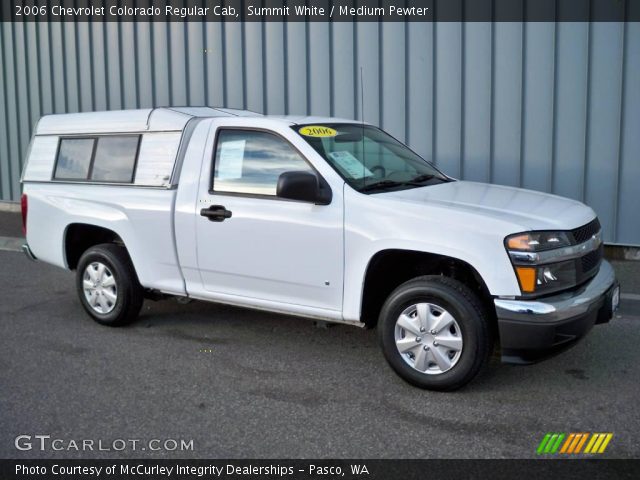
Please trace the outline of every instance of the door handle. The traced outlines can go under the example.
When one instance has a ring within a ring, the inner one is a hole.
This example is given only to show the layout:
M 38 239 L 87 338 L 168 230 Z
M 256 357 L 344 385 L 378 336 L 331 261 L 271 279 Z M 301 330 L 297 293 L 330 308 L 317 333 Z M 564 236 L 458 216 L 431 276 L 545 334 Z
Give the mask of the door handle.
M 221 222 L 232 217 L 232 211 L 228 210 L 223 206 L 219 205 L 213 205 L 208 208 L 202 208 L 200 212 L 200 216 L 207 217 L 210 221 Z

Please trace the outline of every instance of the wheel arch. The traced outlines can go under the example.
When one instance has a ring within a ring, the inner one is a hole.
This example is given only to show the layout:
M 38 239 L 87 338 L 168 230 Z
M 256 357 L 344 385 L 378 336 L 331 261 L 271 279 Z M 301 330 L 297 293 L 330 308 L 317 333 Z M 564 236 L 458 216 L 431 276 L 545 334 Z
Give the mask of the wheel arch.
M 67 268 L 71 270 L 75 270 L 80 258 L 85 251 L 93 246 L 104 243 L 110 243 L 120 245 L 126 249 L 126 246 L 121 236 L 111 229 L 93 224 L 85 223 L 71 223 L 65 228 L 64 235 L 64 258 Z
M 401 284 L 414 278 L 426 275 L 440 275 L 457 280 L 471 289 L 478 297 L 486 311 L 491 323 L 497 325 L 495 318 L 495 309 L 489 289 L 479 272 L 469 263 L 461 259 L 445 255 L 420 251 L 404 249 L 385 249 L 377 252 L 370 258 L 365 271 L 360 303 L 360 320 L 366 327 L 371 328 L 376 325 L 380 311 L 385 301 L 391 292 Z

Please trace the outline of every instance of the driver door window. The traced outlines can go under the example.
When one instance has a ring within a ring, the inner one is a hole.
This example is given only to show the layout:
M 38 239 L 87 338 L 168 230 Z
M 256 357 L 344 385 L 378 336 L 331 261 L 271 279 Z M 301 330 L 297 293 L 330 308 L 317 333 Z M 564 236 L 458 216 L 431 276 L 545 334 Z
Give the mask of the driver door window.
M 245 130 L 229 129 L 219 131 L 216 145 L 215 164 L 212 186 L 213 192 L 271 196 L 275 196 L 278 179 L 281 174 L 288 171 L 313 171 L 304 158 L 287 142 L 278 136 L 267 132 Z

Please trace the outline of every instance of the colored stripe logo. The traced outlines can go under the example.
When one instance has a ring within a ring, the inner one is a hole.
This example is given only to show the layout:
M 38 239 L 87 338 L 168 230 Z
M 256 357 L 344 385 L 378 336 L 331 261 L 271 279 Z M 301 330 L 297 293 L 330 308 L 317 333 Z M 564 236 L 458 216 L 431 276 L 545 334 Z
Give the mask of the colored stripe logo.
M 588 454 L 600 454 L 604 453 L 613 436 L 613 433 L 586 433 L 582 432 L 578 433 L 568 433 L 570 434 L 560 433 L 547 433 L 542 440 L 539 445 L 536 452 L 538 455 L 543 454 L 577 454 L 581 453 Z

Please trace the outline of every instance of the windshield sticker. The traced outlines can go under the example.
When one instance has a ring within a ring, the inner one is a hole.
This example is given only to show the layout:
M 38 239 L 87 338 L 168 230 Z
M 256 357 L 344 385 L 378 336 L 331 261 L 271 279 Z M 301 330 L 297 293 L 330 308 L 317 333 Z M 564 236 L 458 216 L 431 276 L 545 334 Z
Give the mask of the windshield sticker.
M 237 140 L 235 141 L 227 141 L 222 143 L 220 150 L 217 168 L 217 178 L 222 179 L 238 179 L 242 177 L 242 170 L 246 140 Z
M 364 164 L 348 151 L 337 151 L 335 152 L 329 152 L 328 155 L 334 162 L 344 169 L 349 176 L 355 179 L 361 179 L 365 177 L 373 176 L 373 174 L 369 169 L 364 166 Z
M 323 126 L 310 126 L 306 126 L 299 129 L 299 134 L 310 137 L 334 137 L 338 135 L 337 131 L 331 128 Z

